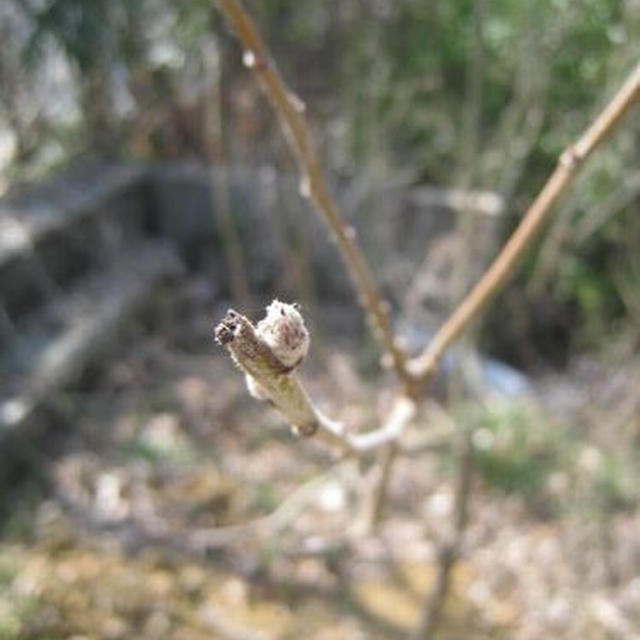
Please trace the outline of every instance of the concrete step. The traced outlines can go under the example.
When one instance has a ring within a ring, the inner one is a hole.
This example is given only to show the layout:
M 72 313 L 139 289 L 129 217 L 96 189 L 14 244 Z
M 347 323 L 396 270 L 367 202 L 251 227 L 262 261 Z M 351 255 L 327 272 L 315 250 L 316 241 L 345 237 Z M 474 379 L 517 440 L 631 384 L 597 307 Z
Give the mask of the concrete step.
M 22 194 L 7 196 L 0 201 L 0 304 L 8 322 L 18 323 L 23 316 L 49 300 L 76 278 L 100 261 L 107 263 L 129 240 L 143 234 L 147 223 L 147 196 L 144 170 L 135 167 L 106 165 L 102 163 L 89 163 Z
M 89 360 L 103 353 L 115 337 L 118 329 L 146 302 L 150 302 L 159 284 L 178 277 L 182 271 L 182 265 L 171 245 L 155 240 L 147 240 L 130 246 L 119 254 L 107 270 L 95 270 L 82 277 L 68 293 L 61 295 L 36 313 L 26 322 L 12 342 L 11 347 L 0 354 L 0 438 L 17 429 L 50 397 L 70 383 L 80 374 Z

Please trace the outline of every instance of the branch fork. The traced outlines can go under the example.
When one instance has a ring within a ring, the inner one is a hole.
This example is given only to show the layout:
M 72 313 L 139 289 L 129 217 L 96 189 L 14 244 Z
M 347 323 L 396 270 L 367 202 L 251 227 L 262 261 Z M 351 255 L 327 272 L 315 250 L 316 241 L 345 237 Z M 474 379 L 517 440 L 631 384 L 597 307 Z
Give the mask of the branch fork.
M 385 424 L 377 430 L 362 434 L 350 434 L 343 424 L 329 419 L 315 406 L 298 377 L 296 369 L 308 349 L 308 334 L 298 310 L 289 304 L 284 310 L 274 302 L 268 309 L 267 317 L 255 327 L 246 318 L 231 309 L 216 329 L 216 338 L 245 373 L 250 395 L 269 402 L 291 423 L 294 433 L 323 440 L 351 456 L 385 445 L 379 477 L 373 493 L 372 519 L 378 518 L 400 439 L 407 425 L 415 415 L 416 402 L 423 397 L 444 353 L 505 285 L 525 253 L 550 216 L 554 206 L 572 183 L 581 167 L 592 153 L 615 129 L 627 113 L 640 100 L 640 64 L 636 65 L 623 85 L 574 145 L 565 150 L 558 159 L 557 166 L 511 236 L 481 278 L 471 289 L 420 355 L 409 360 L 392 329 L 388 305 L 358 244 L 354 229 L 348 226 L 329 189 L 316 154 L 304 115 L 304 104 L 285 84 L 256 26 L 240 0 L 218 0 L 218 4 L 244 49 L 243 63 L 254 71 L 261 87 L 277 114 L 301 175 L 300 194 L 311 202 L 327 224 L 331 237 L 341 254 L 373 333 L 395 373 L 401 389 Z M 411 638 L 430 639 L 435 633 L 450 579 L 450 572 L 458 554 L 467 519 L 472 447 L 468 434 L 459 462 L 453 537 L 441 550 L 436 586 L 430 598 L 425 601 L 421 621 Z M 268 331 L 270 314 L 273 321 L 285 319 L 293 324 L 291 330 Z M 286 334 L 291 342 L 282 350 L 278 340 Z

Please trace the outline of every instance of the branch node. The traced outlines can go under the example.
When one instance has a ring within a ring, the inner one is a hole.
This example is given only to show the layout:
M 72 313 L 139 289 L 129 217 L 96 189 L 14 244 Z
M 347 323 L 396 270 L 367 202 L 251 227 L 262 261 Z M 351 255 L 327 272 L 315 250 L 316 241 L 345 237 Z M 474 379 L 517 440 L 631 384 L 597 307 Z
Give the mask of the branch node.
M 576 148 L 572 146 L 567 148 L 561 155 L 559 159 L 559 164 L 568 169 L 572 171 L 576 169 L 581 165 L 584 160 L 584 156 L 578 152 Z
M 261 70 L 265 70 L 268 66 L 268 62 L 265 58 L 258 56 L 252 49 L 246 49 L 243 54 L 242 59 L 244 66 L 250 69 Z

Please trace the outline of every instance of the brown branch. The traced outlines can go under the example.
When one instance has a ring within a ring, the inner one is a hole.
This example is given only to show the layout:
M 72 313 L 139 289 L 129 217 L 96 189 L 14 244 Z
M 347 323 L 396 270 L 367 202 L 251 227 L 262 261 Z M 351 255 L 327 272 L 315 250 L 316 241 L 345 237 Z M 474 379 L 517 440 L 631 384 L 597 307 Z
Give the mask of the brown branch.
M 373 479 L 373 484 L 364 516 L 364 531 L 370 534 L 376 532 L 384 513 L 384 509 L 388 491 L 388 485 L 391 477 L 394 464 L 398 454 L 399 445 L 397 441 L 391 441 L 382 449 L 376 470 L 376 474 Z
M 441 617 L 444 604 L 449 590 L 451 571 L 459 555 L 464 533 L 468 519 L 468 508 L 473 467 L 473 446 L 471 433 L 466 432 L 461 435 L 454 502 L 454 508 L 453 529 L 448 540 L 442 546 L 439 553 L 439 561 L 435 584 L 424 604 L 419 624 L 415 630 L 410 636 L 411 640 L 429 640 L 433 638 Z
M 341 254 L 357 292 L 359 302 L 364 309 L 373 332 L 384 350 L 390 357 L 394 369 L 400 380 L 408 381 L 404 355 L 394 337 L 389 316 L 389 305 L 383 299 L 369 267 L 356 241 L 355 230 L 346 224 L 342 214 L 329 189 L 313 146 L 304 115 L 305 104 L 287 88 L 266 47 L 255 24 L 239 0 L 218 0 L 219 6 L 245 50 L 243 58 L 246 65 L 254 71 L 264 92 L 278 116 L 290 147 L 297 160 L 301 174 L 301 194 L 311 200 L 319 214 L 325 221 Z
M 408 363 L 410 372 L 425 383 L 431 379 L 444 352 L 503 286 L 537 233 L 548 218 L 554 205 L 573 181 L 581 165 L 600 143 L 613 131 L 640 96 L 640 64 L 638 64 L 620 89 L 579 140 L 561 155 L 556 168 L 512 235 L 489 268 L 437 333 L 427 349 L 418 357 Z

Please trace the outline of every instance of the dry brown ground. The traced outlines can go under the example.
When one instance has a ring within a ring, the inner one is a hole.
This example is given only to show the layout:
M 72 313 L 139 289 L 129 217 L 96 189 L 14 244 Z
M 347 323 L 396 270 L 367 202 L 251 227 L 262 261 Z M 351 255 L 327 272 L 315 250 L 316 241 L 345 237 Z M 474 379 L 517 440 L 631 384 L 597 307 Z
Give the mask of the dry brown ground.
M 387 516 L 377 536 L 363 536 L 357 527 L 362 481 L 367 471 L 348 461 L 337 464 L 312 444 L 295 442 L 275 414 L 247 397 L 239 375 L 210 341 L 211 310 L 203 307 L 170 322 L 158 335 L 134 339 L 88 390 L 76 389 L 67 396 L 69 430 L 53 455 L 37 454 L 34 463 L 46 480 L 44 489 L 31 490 L 29 481 L 4 489 L 11 513 L 0 548 L 0 639 L 175 638 L 355 639 L 404 637 L 416 621 L 420 604 L 433 576 L 436 544 L 448 529 L 453 486 L 446 447 L 422 441 L 424 433 L 446 433 L 449 423 L 437 409 L 426 410 L 409 437 L 416 450 L 397 466 Z M 640 525 L 638 455 L 638 413 L 631 402 L 639 369 L 631 363 L 614 376 L 604 364 L 580 369 L 572 383 L 550 378 L 542 386 L 549 409 L 536 402 L 459 407 L 453 414 L 476 425 L 479 454 L 470 525 L 447 607 L 441 638 L 639 639 L 640 635 Z M 306 365 L 304 373 L 322 404 L 352 425 L 367 425 L 389 399 L 359 373 L 360 360 L 337 350 Z M 238 523 L 223 542 L 205 550 L 197 533 Z M 274 518 L 246 527 L 286 502 Z

